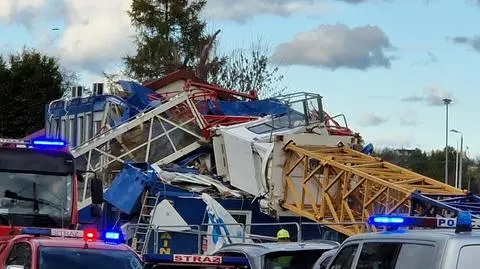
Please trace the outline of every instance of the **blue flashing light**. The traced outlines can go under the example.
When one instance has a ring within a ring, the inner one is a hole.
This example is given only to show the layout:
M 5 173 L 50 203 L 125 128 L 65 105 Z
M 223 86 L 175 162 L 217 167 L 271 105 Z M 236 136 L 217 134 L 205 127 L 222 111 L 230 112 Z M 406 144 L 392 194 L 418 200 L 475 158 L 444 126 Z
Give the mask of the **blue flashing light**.
M 469 211 L 461 211 L 457 213 L 456 232 L 467 232 L 472 230 L 472 217 Z
M 405 221 L 406 220 L 402 217 L 374 217 L 373 219 L 373 223 L 376 224 L 403 224 Z
M 421 227 L 432 227 L 432 228 L 437 226 L 437 218 L 423 217 L 410 216 L 378 215 L 374 215 L 369 218 L 368 223 L 374 226 L 381 226 L 393 228 L 406 227 L 410 226 Z
M 117 240 L 120 239 L 120 234 L 117 232 L 106 232 L 105 237 L 105 239 Z
M 63 147 L 67 146 L 66 145 L 66 142 L 58 140 L 33 140 L 32 143 L 33 145 L 42 146 Z
M 21 230 L 21 234 L 34 235 L 41 236 L 39 235 L 50 236 L 51 234 L 51 229 L 37 228 L 22 228 Z
M 104 234 L 103 239 L 105 243 L 112 244 L 119 244 L 123 242 L 123 237 L 121 232 L 117 231 L 106 231 Z

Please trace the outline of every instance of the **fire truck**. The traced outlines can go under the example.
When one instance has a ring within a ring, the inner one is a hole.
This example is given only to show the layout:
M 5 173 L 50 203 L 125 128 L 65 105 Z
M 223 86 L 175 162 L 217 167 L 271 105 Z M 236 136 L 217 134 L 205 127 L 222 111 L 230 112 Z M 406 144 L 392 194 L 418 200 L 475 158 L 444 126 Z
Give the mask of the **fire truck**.
M 76 170 L 73 157 L 64 141 L 39 139 L 23 140 L 0 138 L 0 235 L 10 235 L 19 234 L 22 227 L 59 228 L 76 229 L 78 225 L 77 198 L 78 181 L 82 181 L 87 171 Z M 102 181 L 94 177 L 91 184 L 92 202 L 97 205 L 91 211 L 92 217 L 99 217 L 101 213 L 101 204 L 103 200 L 103 190 Z
M 0 269 L 54 269 L 58 268 L 81 269 L 89 267 L 107 269 L 141 269 L 143 266 L 141 258 L 135 251 L 126 245 L 122 244 L 123 240 L 121 233 L 114 231 L 107 231 L 103 233 L 98 233 L 95 229 L 77 230 L 72 230 L 49 228 L 22 228 L 18 235 L 0 236 Z
M 244 257 L 226 256 L 214 256 L 198 255 L 176 254 L 172 255 L 158 254 L 147 254 L 143 256 L 144 265 L 144 269 L 185 269 L 189 268 L 208 269 L 251 269 L 248 259 Z

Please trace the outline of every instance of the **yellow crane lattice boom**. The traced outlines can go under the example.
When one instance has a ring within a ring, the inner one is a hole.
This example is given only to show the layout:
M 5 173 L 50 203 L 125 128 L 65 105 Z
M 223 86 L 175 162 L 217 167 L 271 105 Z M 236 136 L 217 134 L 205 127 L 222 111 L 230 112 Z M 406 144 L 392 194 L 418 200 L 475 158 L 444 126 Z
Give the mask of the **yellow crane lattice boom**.
M 366 226 L 352 223 L 365 223 L 370 215 L 374 214 L 409 213 L 411 205 L 409 197 L 415 190 L 427 195 L 464 195 L 461 190 L 411 171 L 346 147 L 301 147 L 290 141 L 285 146 L 286 160 L 283 168 L 284 196 L 282 207 L 298 215 L 323 223 L 334 230 L 348 236 L 366 231 Z M 351 223 L 347 225 L 338 225 L 343 223 Z

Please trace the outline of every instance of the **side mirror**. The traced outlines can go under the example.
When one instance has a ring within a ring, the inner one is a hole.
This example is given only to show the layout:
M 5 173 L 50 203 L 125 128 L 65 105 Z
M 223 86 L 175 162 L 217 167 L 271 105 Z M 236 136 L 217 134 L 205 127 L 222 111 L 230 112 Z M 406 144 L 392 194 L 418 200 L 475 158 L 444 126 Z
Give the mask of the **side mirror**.
M 9 265 L 5 268 L 8 269 L 24 269 L 24 266 L 20 265 Z
M 95 204 L 102 204 L 103 202 L 103 183 L 101 179 L 99 179 L 95 176 L 93 177 L 91 181 L 91 191 L 92 203 Z

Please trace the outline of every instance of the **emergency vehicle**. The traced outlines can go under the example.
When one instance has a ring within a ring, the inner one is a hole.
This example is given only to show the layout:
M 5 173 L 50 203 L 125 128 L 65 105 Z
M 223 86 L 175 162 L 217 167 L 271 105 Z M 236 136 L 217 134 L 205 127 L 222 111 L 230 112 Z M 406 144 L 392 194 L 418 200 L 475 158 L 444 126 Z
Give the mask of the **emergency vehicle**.
M 0 269 L 55 269 L 59 268 L 78 269 L 90 268 L 113 269 L 141 269 L 143 265 L 140 257 L 129 247 L 122 243 L 122 237 L 121 233 L 114 231 L 108 231 L 100 234 L 95 230 L 91 229 L 81 230 L 72 230 L 40 228 L 22 228 L 18 235 L 0 237 Z
M 65 228 L 74 229 L 78 225 L 77 196 L 78 181 L 83 180 L 84 172 L 76 169 L 73 157 L 64 141 L 35 139 L 31 140 L 21 140 L 0 138 L 0 235 L 17 234 L 21 227 Z M 97 206 L 92 212 L 92 216 L 98 216 L 101 212 L 99 205 L 103 200 L 103 188 L 101 180 L 95 178 L 91 183 L 92 200 Z
M 144 269 L 166 269 L 170 268 L 175 269 L 191 268 L 226 269 L 230 269 L 251 268 L 249 264 L 248 259 L 244 257 L 224 256 L 191 255 L 185 254 L 176 254 L 172 255 L 158 254 L 147 254 L 143 256 L 144 265 Z
M 479 219 L 473 219 L 469 211 L 459 211 L 456 218 L 399 216 L 385 215 L 374 215 L 369 218 L 369 224 L 386 230 L 382 232 L 365 233 L 352 236 L 345 240 L 331 261 L 327 268 L 332 269 L 371 268 L 412 269 L 464 269 L 477 268 L 480 263 L 480 232 L 472 230 L 479 227 Z M 415 229 L 408 229 L 410 227 Z

